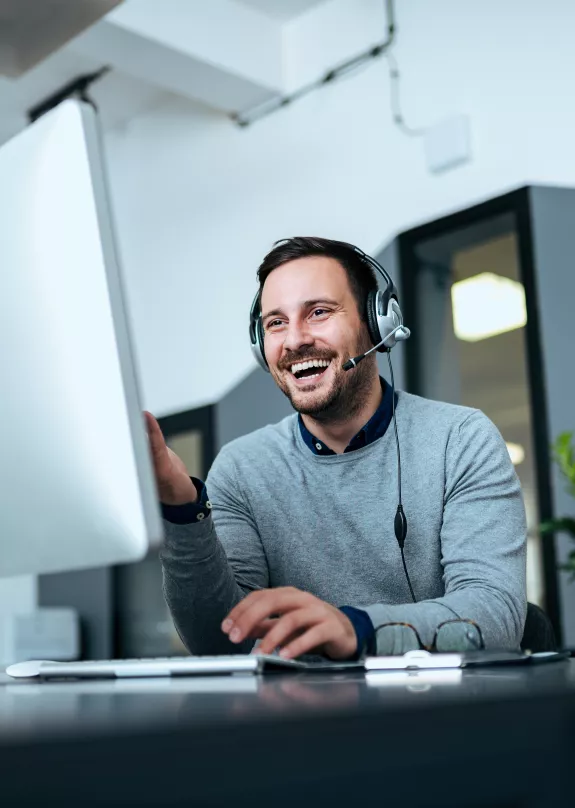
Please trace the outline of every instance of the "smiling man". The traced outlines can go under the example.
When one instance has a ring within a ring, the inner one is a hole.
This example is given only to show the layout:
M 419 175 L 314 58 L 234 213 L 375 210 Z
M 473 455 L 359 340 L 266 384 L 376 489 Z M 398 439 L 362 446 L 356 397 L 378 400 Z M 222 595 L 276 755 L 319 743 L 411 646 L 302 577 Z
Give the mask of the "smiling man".
M 373 348 L 378 331 L 370 305 L 379 286 L 371 262 L 352 246 L 324 239 L 299 237 L 278 243 L 261 264 L 254 327 L 258 357 L 297 413 L 224 446 L 204 483 L 189 476 L 182 461 L 166 446 L 156 420 L 147 412 L 148 430 L 167 534 L 162 556 L 165 595 L 179 633 L 193 654 L 249 652 L 258 638 L 261 653 L 278 649 L 287 658 L 314 651 L 337 660 L 356 658 L 363 653 L 403 652 L 412 643 L 439 647 L 439 636 L 451 647 L 477 647 L 478 637 L 488 648 L 518 648 L 526 612 L 525 573 L 526 525 L 520 486 L 503 440 L 495 427 L 480 411 L 425 399 L 394 390 L 379 375 L 374 352 L 348 371 L 343 364 Z M 408 525 L 404 548 L 395 522 L 398 508 L 398 459 L 392 417 L 395 408 L 400 453 L 403 503 Z

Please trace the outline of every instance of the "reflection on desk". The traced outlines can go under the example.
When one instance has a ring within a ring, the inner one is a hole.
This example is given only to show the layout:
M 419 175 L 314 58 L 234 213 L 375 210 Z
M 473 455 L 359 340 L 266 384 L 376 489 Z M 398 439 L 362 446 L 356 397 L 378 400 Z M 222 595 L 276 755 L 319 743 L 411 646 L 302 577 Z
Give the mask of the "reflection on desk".
M 276 673 L 265 676 L 245 675 L 107 680 L 17 681 L 5 676 L 0 682 L 0 734 L 40 732 L 83 734 L 91 728 L 111 728 L 115 731 L 148 724 L 163 726 L 183 720 L 200 723 L 240 718 L 263 720 L 281 715 L 303 715 L 320 711 L 331 713 L 360 709 L 377 710 L 401 703 L 407 708 L 414 706 L 414 696 L 430 701 L 517 697 L 536 688 L 540 691 L 551 690 L 566 686 L 575 688 L 575 661 L 557 663 L 530 668 L 518 667 L 465 670 L 377 671 L 366 673 Z

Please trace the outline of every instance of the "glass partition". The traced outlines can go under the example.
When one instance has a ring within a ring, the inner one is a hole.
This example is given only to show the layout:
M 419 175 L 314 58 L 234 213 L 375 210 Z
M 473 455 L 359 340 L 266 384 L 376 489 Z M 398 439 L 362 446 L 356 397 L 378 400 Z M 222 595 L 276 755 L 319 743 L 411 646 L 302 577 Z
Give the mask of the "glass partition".
M 543 606 L 544 599 L 539 530 L 540 523 L 532 433 L 532 421 L 527 364 L 525 290 L 520 277 L 516 233 L 513 229 L 493 236 L 448 250 L 448 239 L 441 245 L 435 240 L 424 241 L 417 247 L 418 267 L 416 278 L 416 293 L 421 303 L 421 318 L 413 331 L 421 361 L 423 394 L 429 397 L 480 409 L 494 422 L 503 436 L 523 488 L 528 524 L 528 599 Z
M 539 523 L 548 515 L 548 441 L 546 433 L 544 395 L 542 390 L 538 328 L 531 258 L 531 231 L 520 191 L 409 231 L 399 237 L 404 315 L 413 335 L 406 345 L 407 390 L 424 396 L 480 409 L 496 424 L 505 441 L 523 489 L 528 527 L 527 599 L 544 607 L 558 629 L 557 581 L 553 546 L 540 538 Z

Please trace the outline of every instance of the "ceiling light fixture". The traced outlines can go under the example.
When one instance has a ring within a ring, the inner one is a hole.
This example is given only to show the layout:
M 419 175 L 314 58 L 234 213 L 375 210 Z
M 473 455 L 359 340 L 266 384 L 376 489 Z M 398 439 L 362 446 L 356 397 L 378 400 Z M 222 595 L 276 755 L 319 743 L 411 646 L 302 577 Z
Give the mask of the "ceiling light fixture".
M 524 461 L 525 457 L 525 451 L 523 446 L 519 444 L 510 442 L 506 442 L 506 446 L 511 460 L 514 466 L 518 465 Z
M 523 327 L 527 321 L 525 294 L 523 285 L 515 280 L 488 272 L 485 272 L 452 284 L 451 293 L 454 329 L 456 336 L 463 341 L 474 342 Z

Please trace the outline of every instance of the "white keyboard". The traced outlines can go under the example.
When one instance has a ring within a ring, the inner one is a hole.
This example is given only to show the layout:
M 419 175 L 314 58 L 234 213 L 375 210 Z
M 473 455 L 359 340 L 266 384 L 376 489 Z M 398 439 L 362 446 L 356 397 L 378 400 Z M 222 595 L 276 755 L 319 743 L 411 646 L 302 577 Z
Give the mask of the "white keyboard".
M 157 658 L 60 662 L 37 660 L 12 664 L 6 670 L 6 674 L 17 679 L 108 678 L 164 677 L 203 675 L 223 675 L 245 673 L 257 674 L 265 671 L 282 669 L 309 670 L 327 670 L 355 668 L 362 667 L 362 663 L 318 661 L 288 660 L 275 655 L 250 654 L 248 655 L 196 656 Z
M 17 663 L 9 666 L 5 672 L 10 676 L 16 678 L 90 678 L 155 677 L 247 673 L 255 674 L 261 672 L 266 659 L 273 662 L 274 666 L 280 665 L 290 667 L 298 664 L 276 657 L 265 657 L 261 655 L 231 655 L 227 656 L 193 656 L 181 657 L 58 662 L 39 660 Z

